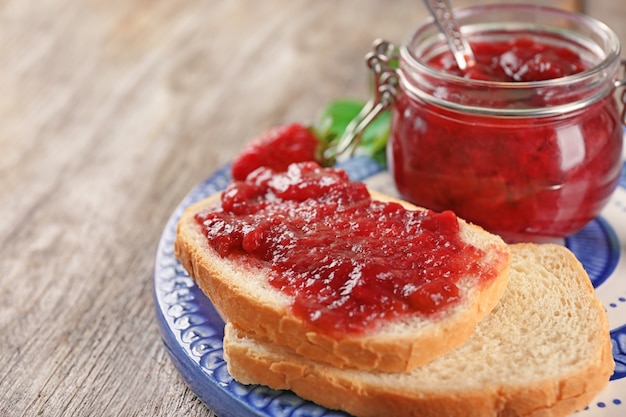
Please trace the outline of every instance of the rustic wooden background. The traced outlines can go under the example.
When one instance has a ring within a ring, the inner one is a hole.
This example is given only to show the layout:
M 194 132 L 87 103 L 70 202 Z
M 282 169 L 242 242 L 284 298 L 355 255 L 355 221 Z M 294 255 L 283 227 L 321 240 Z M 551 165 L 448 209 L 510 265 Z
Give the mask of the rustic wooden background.
M 339 97 L 367 97 L 366 72 L 362 59 L 377 36 L 401 43 L 426 13 L 421 1 L 211 0 L 44 0 L 38 1 L 0 0 L 0 416 L 209 416 L 213 415 L 183 383 L 166 354 L 154 318 L 152 295 L 153 254 L 166 221 L 185 193 L 236 154 L 244 142 L 273 125 L 291 121 L 312 121 L 325 104 Z M 562 0 L 536 2 L 582 9 L 614 26 L 625 43 L 626 1 L 603 0 L 588 2 Z M 480 2 L 456 1 L 457 6 Z

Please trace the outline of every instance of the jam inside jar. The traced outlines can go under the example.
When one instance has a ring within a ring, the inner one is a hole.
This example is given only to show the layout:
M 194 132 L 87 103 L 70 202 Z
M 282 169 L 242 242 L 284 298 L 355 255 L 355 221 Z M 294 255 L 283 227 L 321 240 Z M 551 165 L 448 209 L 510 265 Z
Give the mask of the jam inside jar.
M 436 26 L 431 21 L 419 28 L 407 44 L 400 47 L 399 86 L 392 112 L 392 124 L 388 151 L 389 167 L 400 195 L 409 201 L 436 211 L 452 210 L 460 217 L 501 235 L 508 241 L 543 241 L 563 237 L 578 231 L 599 214 L 617 185 L 622 165 L 623 125 L 615 93 L 620 65 L 620 46 L 616 35 L 602 23 L 588 17 L 555 9 L 518 5 L 465 8 L 457 14 L 477 57 L 477 66 L 463 73 L 454 66 Z

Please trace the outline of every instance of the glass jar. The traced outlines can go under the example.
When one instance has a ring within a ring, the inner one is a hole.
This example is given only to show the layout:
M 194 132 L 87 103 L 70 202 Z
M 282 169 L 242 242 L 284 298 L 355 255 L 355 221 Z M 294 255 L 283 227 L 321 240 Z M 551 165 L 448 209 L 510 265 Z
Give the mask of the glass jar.
M 401 196 L 415 204 L 435 210 L 453 210 L 458 216 L 503 236 L 508 241 L 542 241 L 566 236 L 579 230 L 599 214 L 617 185 L 622 165 L 623 122 L 615 95 L 620 67 L 620 46 L 618 38 L 607 26 L 587 16 L 549 8 L 525 5 L 496 5 L 462 9 L 457 12 L 456 18 L 471 44 L 487 44 L 515 38 L 529 39 L 533 42 L 577 52 L 588 69 L 576 74 L 547 80 L 515 82 L 468 79 L 428 65 L 432 58 L 444 52 L 448 47 L 434 22 L 430 21 L 419 27 L 410 40 L 399 49 L 398 84 L 394 96 L 388 154 L 389 169 Z

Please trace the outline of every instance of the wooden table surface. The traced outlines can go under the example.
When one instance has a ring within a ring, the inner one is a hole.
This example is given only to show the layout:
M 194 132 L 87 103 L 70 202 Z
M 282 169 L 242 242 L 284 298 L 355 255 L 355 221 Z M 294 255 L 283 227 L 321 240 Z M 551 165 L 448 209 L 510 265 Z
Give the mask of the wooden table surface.
M 167 219 L 188 190 L 229 161 L 247 140 L 271 126 L 289 121 L 312 121 L 327 102 L 340 97 L 368 97 L 363 57 L 376 37 L 402 42 L 425 16 L 425 7 L 414 0 L 327 1 L 163 0 L 44 0 L 35 2 L 5 0 L 0 3 L 0 416 L 209 416 L 213 414 L 187 388 L 167 356 L 155 320 L 152 293 L 154 252 Z M 606 8 L 595 12 L 609 23 L 626 21 L 624 2 L 605 1 Z M 555 1 L 543 3 L 580 6 L 578 1 Z

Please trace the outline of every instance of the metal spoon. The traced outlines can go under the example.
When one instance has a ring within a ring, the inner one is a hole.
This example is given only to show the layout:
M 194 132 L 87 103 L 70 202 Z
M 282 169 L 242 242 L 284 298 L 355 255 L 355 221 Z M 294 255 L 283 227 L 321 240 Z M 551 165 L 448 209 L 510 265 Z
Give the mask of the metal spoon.
M 423 0 L 430 11 L 440 29 L 444 35 L 451 50 L 454 58 L 458 66 L 461 70 L 465 70 L 475 64 L 475 58 L 468 41 L 462 34 L 460 28 L 457 23 L 452 12 L 452 8 L 449 0 Z

